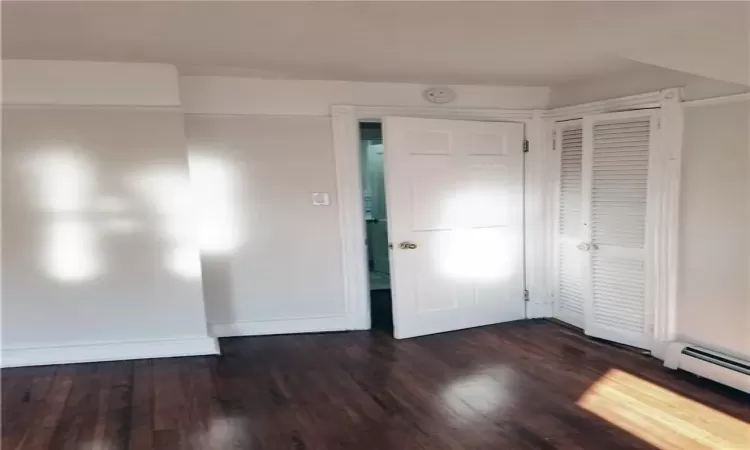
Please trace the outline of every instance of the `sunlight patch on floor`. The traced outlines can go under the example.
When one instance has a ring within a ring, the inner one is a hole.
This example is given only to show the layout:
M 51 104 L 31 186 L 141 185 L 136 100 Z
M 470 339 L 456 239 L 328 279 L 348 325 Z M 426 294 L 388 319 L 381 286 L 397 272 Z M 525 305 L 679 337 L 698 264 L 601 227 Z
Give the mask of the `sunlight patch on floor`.
M 750 425 L 744 422 L 640 378 L 617 369 L 611 369 L 584 393 L 576 404 L 581 407 L 629 433 L 662 450 L 705 449 L 725 450 L 730 449 L 750 449 Z

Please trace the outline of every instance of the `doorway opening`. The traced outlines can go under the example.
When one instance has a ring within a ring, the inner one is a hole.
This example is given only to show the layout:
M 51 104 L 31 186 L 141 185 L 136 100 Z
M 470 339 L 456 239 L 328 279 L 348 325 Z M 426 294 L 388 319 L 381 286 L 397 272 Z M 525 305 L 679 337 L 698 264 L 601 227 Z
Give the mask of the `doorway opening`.
M 388 222 L 386 205 L 384 169 L 384 153 L 382 124 L 377 122 L 361 122 L 359 126 L 360 138 L 360 172 L 362 183 L 367 254 L 370 296 L 370 312 L 372 329 L 392 333 L 393 327 L 392 298 L 391 294 L 388 228 Z

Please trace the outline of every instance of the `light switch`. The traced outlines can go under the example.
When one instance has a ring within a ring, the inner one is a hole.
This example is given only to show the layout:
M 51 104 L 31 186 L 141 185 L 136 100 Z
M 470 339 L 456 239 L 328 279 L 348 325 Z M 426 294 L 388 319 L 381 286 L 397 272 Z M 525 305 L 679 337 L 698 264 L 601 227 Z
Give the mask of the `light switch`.
M 329 194 L 324 192 L 314 192 L 316 193 L 312 193 L 312 204 L 315 206 L 328 206 L 329 204 Z

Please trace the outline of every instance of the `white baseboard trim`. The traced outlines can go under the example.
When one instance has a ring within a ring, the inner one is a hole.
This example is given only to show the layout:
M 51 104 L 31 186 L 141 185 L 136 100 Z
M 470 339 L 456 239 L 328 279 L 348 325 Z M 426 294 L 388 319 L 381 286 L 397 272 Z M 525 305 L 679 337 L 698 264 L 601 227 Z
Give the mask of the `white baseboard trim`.
M 344 331 L 352 329 L 350 321 L 346 316 L 336 316 L 332 317 L 319 317 L 255 321 L 238 322 L 226 324 L 209 324 L 209 330 L 212 335 L 218 337 L 263 335 L 309 333 L 339 331 Z
M 188 356 L 218 354 L 220 353 L 217 339 L 208 336 L 193 338 L 114 342 L 93 343 L 62 346 L 29 347 L 21 348 L 2 348 L 2 359 L 0 363 L 1 367 L 12 367 L 108 361 Z

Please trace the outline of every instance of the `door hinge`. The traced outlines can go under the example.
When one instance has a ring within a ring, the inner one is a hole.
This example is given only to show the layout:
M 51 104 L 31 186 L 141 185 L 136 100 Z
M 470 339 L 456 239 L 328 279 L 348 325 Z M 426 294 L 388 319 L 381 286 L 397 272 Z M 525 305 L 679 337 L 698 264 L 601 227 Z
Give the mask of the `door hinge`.
M 523 151 L 524 153 L 528 153 L 529 151 L 529 141 L 526 139 L 524 139 L 523 144 Z
M 524 290 L 524 300 L 525 302 L 529 302 L 530 301 L 529 292 L 528 290 Z

